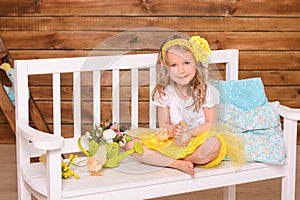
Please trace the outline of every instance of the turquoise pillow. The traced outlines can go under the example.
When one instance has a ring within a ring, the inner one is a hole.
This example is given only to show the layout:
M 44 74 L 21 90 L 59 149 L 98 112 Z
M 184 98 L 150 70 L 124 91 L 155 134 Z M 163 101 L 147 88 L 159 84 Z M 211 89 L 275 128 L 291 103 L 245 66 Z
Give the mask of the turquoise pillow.
M 269 102 L 265 94 L 264 87 L 261 78 L 251 78 L 249 79 L 238 80 L 226 81 L 219 81 L 214 83 L 213 85 L 219 90 L 220 96 L 220 103 L 236 105 L 235 106 L 246 111 L 265 105 Z
M 276 101 L 254 109 L 249 111 L 245 111 L 236 107 L 231 104 L 219 104 L 219 122 L 223 125 L 222 129 L 230 132 L 235 133 L 241 136 L 244 142 L 244 147 L 247 154 L 247 161 L 252 162 L 256 161 L 261 162 L 272 164 L 283 164 L 285 160 L 286 155 L 282 129 L 280 124 L 279 109 L 280 103 Z

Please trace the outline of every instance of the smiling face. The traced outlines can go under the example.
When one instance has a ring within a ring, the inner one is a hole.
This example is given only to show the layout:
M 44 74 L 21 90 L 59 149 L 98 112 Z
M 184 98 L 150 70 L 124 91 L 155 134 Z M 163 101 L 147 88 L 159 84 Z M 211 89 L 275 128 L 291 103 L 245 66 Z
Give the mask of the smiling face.
M 170 48 L 166 54 L 167 65 L 169 68 L 170 75 L 170 79 L 172 80 L 179 85 L 184 86 L 188 84 L 194 77 L 196 73 L 196 62 L 192 53 L 189 51 L 182 49 L 180 49 Z

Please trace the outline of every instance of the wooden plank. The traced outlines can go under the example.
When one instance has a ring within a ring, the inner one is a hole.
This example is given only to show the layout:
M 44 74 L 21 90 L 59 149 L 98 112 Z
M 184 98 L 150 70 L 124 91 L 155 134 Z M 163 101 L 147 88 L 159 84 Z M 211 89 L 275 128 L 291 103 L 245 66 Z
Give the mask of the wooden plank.
M 101 0 L 103 1 L 87 0 L 83 1 L 77 0 L 72 0 L 66 1 L 60 0 L 44 1 L 38 0 L 34 1 L 28 0 L 2 0 L 0 6 L 0 15 L 5 16 L 17 16 L 21 15 L 32 16 L 103 16 L 119 15 L 132 16 L 145 16 L 159 16 L 163 15 L 168 16 L 297 16 L 299 13 L 299 9 L 300 5 L 298 0 L 291 0 L 281 1 L 277 0 L 249 1 L 238 1 L 216 0 L 205 1 L 197 0 L 187 2 L 174 0 L 165 1 L 153 0 L 126 1 L 122 0 Z
M 216 17 L 212 18 L 190 17 L 130 17 L 126 16 L 106 17 L 98 17 L 94 16 L 88 17 L 73 17 L 75 16 L 68 17 L 64 16 L 62 17 L 0 17 L 0 25 L 1 23 L 0 31 L 59 31 L 66 30 L 66 26 L 68 31 L 124 31 L 141 28 L 150 27 L 160 27 L 166 29 L 173 29 L 176 27 L 176 31 L 241 31 L 239 30 L 248 31 L 281 31 L 279 32 L 288 31 L 299 31 L 300 27 L 299 18 L 294 18 L 286 17 L 278 18 L 266 17 L 260 18 L 256 17 L 250 18 L 237 17 L 233 18 Z
M 244 79 L 248 78 L 261 77 L 265 86 L 300 86 L 300 78 L 296 78 L 296 77 L 300 77 L 300 70 L 298 71 L 240 71 L 239 74 L 239 79 Z
M 300 70 L 300 51 L 274 51 L 240 51 L 239 54 L 240 70 Z M 25 59 L 32 59 L 51 58 L 74 57 L 81 57 L 88 56 L 92 52 L 89 50 L 17 50 L 11 49 L 10 53 L 16 60 Z M 157 51 L 147 51 L 146 53 L 157 53 Z
M 14 58 L 15 60 L 30 59 L 34 59 L 53 58 L 79 57 L 83 57 L 90 56 L 88 55 L 92 52 L 89 50 L 54 50 L 36 50 L 32 49 L 24 50 L 14 49 L 10 49 L 10 53 Z
M 42 116 L 40 111 L 32 95 L 30 93 L 29 104 L 29 110 L 30 118 L 33 122 L 34 123 L 34 127 L 38 130 L 45 132 L 50 132 L 50 130 L 45 121 L 43 116 Z
M 289 106 L 287 107 L 299 109 L 299 101 L 294 101 L 290 100 L 292 101 L 281 100 L 280 103 L 282 105 Z M 272 102 L 271 99 L 270 101 Z
M 255 78 L 259 77 L 263 80 L 264 86 L 300 86 L 299 82 L 300 80 L 295 78 L 299 75 L 300 71 L 286 71 L 284 70 L 280 71 L 276 70 L 268 71 L 260 71 L 260 69 L 256 69 L 252 71 L 239 71 L 238 79 L 240 80 L 244 79 Z M 219 71 L 214 71 L 214 77 L 217 77 L 217 80 L 225 80 L 225 72 L 223 68 L 219 68 Z M 216 81 L 216 78 L 212 79 Z
M 0 123 L 0 144 L 14 144 L 16 143 L 16 139 L 14 133 L 11 128 L 9 124 L 7 123 Z
M 292 101 L 298 102 L 298 106 L 296 107 L 300 108 L 300 86 L 294 86 L 296 87 L 290 86 L 286 86 L 282 87 L 278 86 L 273 86 L 275 87 L 265 87 L 265 91 L 267 96 L 270 101 L 273 101 L 277 100 L 283 103 L 285 101 Z
M 2 83 L 0 83 L 0 107 L 2 110 L 7 119 L 8 122 L 11 127 L 13 133 L 16 134 L 16 130 L 15 115 L 15 111 L 14 107 L 11 102 L 6 92 L 3 87 Z
M 270 50 L 272 51 L 240 51 L 239 54 L 239 59 L 240 63 L 239 68 L 241 70 L 300 70 L 300 52 L 298 51 L 276 51 Z
M 4 85 L 10 87 L 12 86 L 11 82 L 7 76 L 6 72 L 4 70 L 0 69 L 0 82 Z M 1 62 L 0 66 L 2 64 L 0 59 L 0 64 Z
M 97 31 L 93 32 L 88 31 L 76 32 L 78 31 L 70 32 L 66 31 L 56 32 L 35 32 L 37 31 L 29 32 L 26 31 L 22 32 L 10 31 L 8 32 L 2 32 L 2 36 L 5 40 L 8 46 L 13 49 L 34 49 L 38 50 L 40 49 L 49 50 L 53 49 L 90 50 L 104 50 L 96 52 L 99 54 L 110 54 L 117 50 L 130 51 L 140 49 L 158 49 L 160 45 L 165 38 L 169 37 L 172 32 L 128 32 L 118 35 L 117 32 L 101 32 Z M 300 50 L 299 42 L 300 40 L 300 34 L 292 32 L 225 32 L 221 33 L 217 32 L 188 32 L 189 35 L 200 35 L 208 40 L 212 49 L 228 49 L 251 50 L 274 50 Z
M 0 111 L 0 124 L 3 123 L 8 123 L 7 119 L 2 110 L 1 108 Z
M 4 63 L 9 63 L 12 68 L 13 66 L 13 61 L 6 46 L 4 41 L 2 39 L 0 35 L 0 65 Z M 0 80 L 1 84 L 5 85 L 10 87 L 12 85 L 11 82 L 8 77 L 5 71 L 4 70 L 0 70 Z

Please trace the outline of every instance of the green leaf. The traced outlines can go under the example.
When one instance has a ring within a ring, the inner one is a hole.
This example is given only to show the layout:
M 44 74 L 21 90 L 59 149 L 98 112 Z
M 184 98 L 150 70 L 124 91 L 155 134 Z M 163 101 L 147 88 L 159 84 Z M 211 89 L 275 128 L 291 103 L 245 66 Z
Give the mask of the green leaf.
M 89 142 L 89 150 L 90 156 L 93 156 L 97 151 L 99 147 L 99 144 L 95 141 L 93 140 Z
M 132 141 L 132 136 L 126 134 L 125 137 L 126 142 Z

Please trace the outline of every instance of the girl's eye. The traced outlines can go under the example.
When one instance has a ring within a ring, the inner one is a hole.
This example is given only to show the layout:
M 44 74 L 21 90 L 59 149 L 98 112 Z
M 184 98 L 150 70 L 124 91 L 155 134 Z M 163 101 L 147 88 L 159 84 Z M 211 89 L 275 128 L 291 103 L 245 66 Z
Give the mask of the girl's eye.
M 171 64 L 170 67 L 176 67 L 176 64 Z
M 189 65 L 191 63 L 189 61 L 185 61 L 184 63 L 185 65 Z

